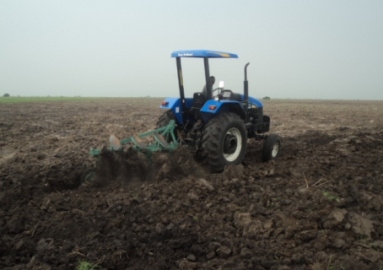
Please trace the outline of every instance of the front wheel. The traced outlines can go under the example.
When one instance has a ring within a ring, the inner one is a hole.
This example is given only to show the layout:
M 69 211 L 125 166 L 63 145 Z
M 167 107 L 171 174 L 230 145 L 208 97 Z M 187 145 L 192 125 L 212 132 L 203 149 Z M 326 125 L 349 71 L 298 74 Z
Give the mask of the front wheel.
M 264 142 L 263 149 L 263 161 L 266 162 L 270 160 L 275 159 L 278 155 L 280 151 L 280 138 L 278 135 L 274 134 L 269 134 L 271 135 L 268 135 Z
M 223 172 L 226 165 L 237 165 L 242 162 L 246 151 L 247 141 L 247 132 L 243 121 L 236 113 L 224 113 L 212 118 L 203 131 L 201 149 L 213 173 L 219 173 Z

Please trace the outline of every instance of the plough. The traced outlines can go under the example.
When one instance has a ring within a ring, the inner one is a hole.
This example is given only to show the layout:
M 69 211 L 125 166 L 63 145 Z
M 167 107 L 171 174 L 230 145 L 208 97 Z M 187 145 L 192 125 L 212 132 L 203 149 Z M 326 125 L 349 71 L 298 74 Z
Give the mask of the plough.
M 178 148 L 179 144 L 175 135 L 175 120 L 171 120 L 167 126 L 161 127 L 154 130 L 143 133 L 138 135 L 123 139 L 120 141 L 115 135 L 111 135 L 109 140 L 110 144 L 109 150 L 114 151 L 122 151 L 124 148 L 124 146 L 131 146 L 134 150 L 139 151 L 144 153 L 150 157 L 153 152 L 162 151 L 173 151 Z M 101 149 L 90 149 L 90 155 L 96 157 L 100 155 L 102 151 Z M 143 141 L 149 137 L 153 137 L 152 138 L 151 142 L 147 143 Z
M 107 149 L 109 153 L 112 152 L 123 152 L 125 148 L 131 147 L 133 150 L 144 153 L 150 160 L 154 152 L 162 151 L 166 151 L 171 152 L 176 150 L 180 144 L 175 134 L 176 129 L 176 125 L 175 120 L 171 120 L 168 125 L 158 128 L 154 130 L 143 133 L 136 136 L 133 136 L 120 140 L 114 135 L 111 135 L 109 139 L 110 146 L 106 149 L 96 149 L 92 148 L 90 151 L 90 155 L 94 157 L 100 157 Z M 98 170 L 104 168 L 97 168 L 100 166 L 100 162 L 101 161 L 97 160 L 94 167 L 85 171 L 81 176 L 81 183 L 83 184 L 94 180 L 97 174 Z

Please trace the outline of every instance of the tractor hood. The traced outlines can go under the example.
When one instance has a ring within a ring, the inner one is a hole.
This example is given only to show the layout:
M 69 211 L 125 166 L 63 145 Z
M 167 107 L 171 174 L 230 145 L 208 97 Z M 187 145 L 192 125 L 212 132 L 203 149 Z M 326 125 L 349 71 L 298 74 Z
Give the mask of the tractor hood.
M 225 52 L 216 51 L 210 50 L 178 50 L 180 51 L 176 51 L 172 52 L 171 57 L 180 57 L 209 58 L 238 58 L 238 55 L 236 54 Z

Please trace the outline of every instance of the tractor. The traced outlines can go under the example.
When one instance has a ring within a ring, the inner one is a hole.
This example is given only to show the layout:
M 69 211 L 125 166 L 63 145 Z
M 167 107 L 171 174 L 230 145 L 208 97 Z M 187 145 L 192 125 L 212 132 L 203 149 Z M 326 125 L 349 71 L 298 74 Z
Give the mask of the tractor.
M 174 151 L 181 145 L 187 146 L 193 153 L 196 160 L 207 165 L 210 173 L 222 173 L 227 165 L 238 165 L 244 162 L 248 139 L 264 140 L 263 151 L 263 161 L 268 161 L 277 157 L 280 147 L 280 137 L 274 133 L 266 135 L 270 127 L 270 118 L 263 114 L 263 105 L 261 101 L 249 96 L 247 74 L 248 62 L 244 68 L 244 94 L 236 93 L 228 89 L 224 89 L 224 83 L 220 82 L 219 88 L 213 89 L 209 82 L 210 78 L 209 58 L 238 58 L 237 54 L 207 50 L 183 50 L 173 52 L 170 56 L 176 58 L 179 91 L 180 97 L 174 98 L 166 98 L 159 107 L 166 111 L 158 118 L 157 129 L 121 140 L 114 135 L 110 136 L 110 149 L 91 149 L 90 154 L 96 157 L 124 150 L 125 146 L 144 153 L 150 158 L 153 152 L 160 151 Z M 195 92 L 191 98 L 185 97 L 181 58 L 202 58 L 204 63 L 206 94 Z M 93 179 L 98 168 L 93 168 L 83 173 L 81 182 Z
M 237 165 L 243 162 L 246 151 L 248 139 L 265 140 L 263 148 L 263 161 L 269 161 L 278 155 L 280 147 L 280 137 L 275 134 L 264 135 L 270 129 L 270 118 L 263 114 L 263 105 L 261 101 L 249 96 L 247 74 L 248 62 L 244 68 L 244 88 L 243 95 L 224 88 L 222 81 L 217 89 L 212 89 L 210 82 L 209 58 L 238 58 L 237 54 L 206 50 L 184 50 L 172 52 L 171 57 L 176 58 L 179 92 L 180 98 L 166 98 L 159 107 L 166 110 L 157 123 L 158 128 L 167 126 L 171 120 L 175 121 L 176 134 L 178 142 L 185 144 L 194 152 L 196 160 L 206 162 L 213 173 L 222 173 L 226 165 Z M 192 98 L 185 98 L 181 58 L 203 58 L 207 96 L 201 92 L 195 92 Z

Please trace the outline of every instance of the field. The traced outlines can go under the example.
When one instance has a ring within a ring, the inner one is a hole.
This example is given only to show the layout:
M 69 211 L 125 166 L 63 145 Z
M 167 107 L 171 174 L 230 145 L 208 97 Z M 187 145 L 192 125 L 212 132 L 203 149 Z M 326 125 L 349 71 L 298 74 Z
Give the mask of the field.
M 140 154 L 132 154 L 126 157 L 127 170 L 113 178 L 108 174 L 96 185 L 80 185 L 80 173 L 95 162 L 89 155 L 89 148 L 107 145 L 110 133 L 122 138 L 152 129 L 161 113 L 159 106 L 161 99 L 148 98 L 79 100 L 38 101 L 23 103 L 0 103 L 0 269 L 75 269 L 82 261 L 97 265 L 98 269 L 357 269 L 383 269 L 383 101 L 321 101 L 273 100 L 265 102 L 265 111 L 272 119 L 271 131 L 282 136 L 282 152 L 278 158 L 268 163 L 261 163 L 262 142 L 249 141 L 245 161 L 247 166 L 228 167 L 223 174 L 209 175 L 184 148 L 171 154 L 158 153 L 150 162 Z M 104 169 L 113 171 L 113 165 Z

